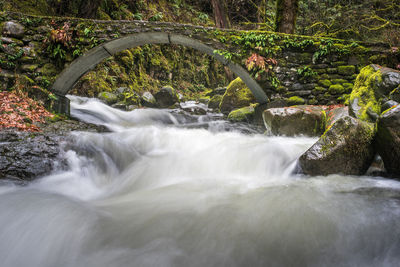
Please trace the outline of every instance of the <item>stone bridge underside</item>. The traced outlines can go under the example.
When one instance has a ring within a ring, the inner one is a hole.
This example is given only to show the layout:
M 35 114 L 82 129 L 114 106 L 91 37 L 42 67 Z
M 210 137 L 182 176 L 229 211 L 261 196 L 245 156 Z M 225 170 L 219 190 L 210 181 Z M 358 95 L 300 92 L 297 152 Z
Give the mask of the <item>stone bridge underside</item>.
M 229 61 L 222 56 L 214 53 L 214 48 L 192 38 L 176 34 L 157 32 L 142 33 L 132 34 L 122 38 L 107 42 L 92 49 L 72 62 L 67 68 L 63 70 L 54 83 L 51 90 L 56 94 L 60 101 L 56 105 L 57 110 L 64 112 L 68 105 L 68 100 L 64 97 L 73 87 L 76 82 L 87 72 L 92 69 L 103 60 L 127 49 L 147 44 L 169 44 L 186 46 L 207 54 L 215 58 L 230 69 L 234 73 L 243 80 L 252 92 L 258 102 L 262 104 L 268 102 L 268 97 L 257 82 L 253 79 L 245 69 L 237 64 Z

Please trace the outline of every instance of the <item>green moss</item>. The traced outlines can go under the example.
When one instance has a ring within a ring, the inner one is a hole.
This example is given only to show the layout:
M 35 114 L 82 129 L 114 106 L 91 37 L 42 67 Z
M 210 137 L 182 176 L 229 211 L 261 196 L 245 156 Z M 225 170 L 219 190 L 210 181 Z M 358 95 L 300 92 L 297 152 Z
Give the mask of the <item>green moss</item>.
M 345 90 L 343 86 L 339 84 L 333 84 L 335 85 L 331 85 L 329 88 L 329 92 L 332 94 L 341 94 L 345 92 Z
M 347 93 L 350 93 L 354 86 L 354 84 L 346 82 L 347 83 L 343 83 L 342 85 Z
M 228 119 L 232 121 L 250 121 L 254 116 L 255 110 L 253 106 L 247 106 L 249 107 L 245 107 L 231 111 L 228 116 Z
M 322 93 L 326 91 L 326 88 L 318 86 L 316 86 L 313 91 L 314 92 L 318 93 L 316 94 Z
M 347 83 L 347 80 L 341 79 L 333 79 L 331 80 L 332 84 L 340 84 Z
M 330 64 L 335 67 L 339 66 L 344 65 L 347 63 L 343 61 L 338 61 L 336 62 L 331 62 Z
M 356 70 L 355 66 L 351 65 L 347 65 L 349 66 L 340 66 L 336 67 L 338 68 L 338 73 L 342 75 L 346 75 L 348 76 L 353 75 L 356 71 Z
M 331 84 L 332 84 L 330 80 L 320 80 L 319 79 L 318 84 L 322 85 L 322 86 L 327 88 L 331 86 Z
M 336 74 L 338 72 L 337 68 L 328 68 L 327 71 L 328 74 Z
M 58 74 L 59 72 L 55 65 L 50 63 L 48 63 L 44 65 L 39 71 L 45 76 L 54 76 Z
M 235 108 L 243 107 L 256 102 L 254 96 L 250 90 L 242 80 L 238 77 L 229 84 L 221 102 L 220 107 L 220 111 L 225 112 L 231 110 Z
M 296 105 L 300 105 L 305 104 L 305 100 L 302 98 L 298 96 L 293 96 L 291 97 L 286 100 L 289 106 Z
M 375 71 L 372 66 L 367 66 L 361 69 L 360 73 L 357 78 L 354 86 L 350 96 L 350 102 L 352 103 L 358 99 L 358 105 L 360 108 L 359 114 L 356 115 L 361 119 L 366 121 L 370 121 L 369 115 L 367 113 L 368 109 L 371 109 L 374 113 L 380 114 L 380 105 L 378 100 L 375 95 L 374 90 L 376 85 L 376 81 L 382 81 L 382 76 L 380 71 Z
M 318 100 L 314 98 L 314 99 L 309 100 L 308 103 L 308 104 L 312 105 L 316 105 L 318 102 Z

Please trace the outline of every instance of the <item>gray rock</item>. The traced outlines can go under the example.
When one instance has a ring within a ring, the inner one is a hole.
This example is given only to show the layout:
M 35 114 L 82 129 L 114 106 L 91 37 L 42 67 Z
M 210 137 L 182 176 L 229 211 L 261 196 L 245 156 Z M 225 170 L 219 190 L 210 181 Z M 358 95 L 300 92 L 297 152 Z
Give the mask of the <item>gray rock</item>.
M 393 100 L 389 100 L 389 101 L 384 102 L 381 107 L 381 110 L 382 112 L 391 108 L 399 104 L 399 103 Z
M 127 110 L 126 103 L 122 101 L 116 103 L 112 105 L 111 106 L 111 107 L 122 110 L 125 110 L 123 111 Z
M 179 102 L 176 92 L 171 86 L 165 86 L 161 88 L 154 96 L 157 102 L 157 105 L 162 108 L 166 108 L 171 106 L 175 104 L 177 102 Z
M 210 100 L 208 103 L 208 108 L 213 109 L 218 109 L 221 101 L 223 97 L 222 95 L 214 95 Z
M 299 106 L 280 108 L 272 108 L 264 111 L 263 116 L 264 124 L 268 131 L 275 135 L 281 135 L 292 136 L 297 135 L 318 136 L 323 133 L 325 129 L 326 115 L 324 109 L 319 106 L 313 106 L 303 105 Z
M 320 138 L 317 142 L 300 157 L 298 163 L 303 173 L 309 175 L 325 175 L 341 173 L 347 175 L 363 175 L 370 166 L 375 154 L 373 145 L 374 133 L 374 128 L 373 124 L 362 121 L 349 116 L 346 116 L 336 121 Z
M 389 174 L 395 175 L 400 177 L 400 106 L 396 106 L 393 108 L 388 110 L 382 114 L 378 120 L 377 124 L 376 147 L 378 153 L 382 158 L 386 169 Z
M 118 96 L 110 92 L 101 92 L 98 94 L 98 98 L 102 101 L 109 105 L 115 104 L 118 100 Z
M 141 104 L 146 107 L 156 107 L 156 100 L 154 96 L 148 91 L 145 91 L 142 95 L 140 101 L 141 99 Z
M 6 34 L 4 35 L 9 36 L 17 38 L 21 38 L 24 36 L 25 32 L 25 27 L 22 25 L 16 22 L 10 21 L 6 22 L 5 21 L 3 28 L 3 34 Z

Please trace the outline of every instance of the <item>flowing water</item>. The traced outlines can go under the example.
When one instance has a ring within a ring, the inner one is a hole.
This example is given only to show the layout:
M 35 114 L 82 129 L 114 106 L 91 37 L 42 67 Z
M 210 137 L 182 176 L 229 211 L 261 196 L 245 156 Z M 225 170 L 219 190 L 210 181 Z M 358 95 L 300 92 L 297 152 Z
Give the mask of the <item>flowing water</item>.
M 358 193 L 361 189 L 400 189 L 400 182 L 381 178 L 355 177 L 334 175 L 326 177 L 304 177 L 291 174 L 296 160 L 316 139 L 303 137 L 291 138 L 265 136 L 257 130 L 240 124 L 234 125 L 222 120 L 218 115 L 193 116 L 177 111 L 143 109 L 125 112 L 110 108 L 95 100 L 72 97 L 72 115 L 86 121 L 106 125 L 113 131 L 103 134 L 80 132 L 73 133 L 76 144 L 64 146 L 64 156 L 68 162 L 68 168 L 56 172 L 24 187 L 4 183 L 0 188 L 0 267 L 35 266 L 41 267 L 66 266 L 82 267 L 135 266 L 400 266 L 400 199 Z

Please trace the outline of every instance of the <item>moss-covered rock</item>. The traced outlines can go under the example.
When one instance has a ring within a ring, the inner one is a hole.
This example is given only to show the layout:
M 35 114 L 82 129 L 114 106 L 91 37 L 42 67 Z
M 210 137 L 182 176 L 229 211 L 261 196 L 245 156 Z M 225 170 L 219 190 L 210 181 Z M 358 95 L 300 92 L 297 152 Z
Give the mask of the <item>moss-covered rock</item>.
M 330 80 L 325 79 L 323 80 L 319 80 L 318 83 L 319 84 L 324 87 L 327 88 L 329 88 L 332 84 Z
M 324 132 L 326 121 L 326 113 L 322 107 L 318 106 L 302 105 L 304 106 L 299 106 L 280 108 L 271 108 L 264 111 L 263 116 L 264 124 L 269 132 L 275 135 L 281 135 L 292 136 L 297 135 L 318 136 Z
M 344 87 L 342 85 L 338 84 L 334 84 L 329 87 L 329 92 L 332 94 L 343 94 L 345 91 Z
M 347 80 L 343 79 L 332 79 L 331 82 L 333 84 L 340 84 L 347 83 Z
M 98 94 L 98 98 L 102 101 L 109 105 L 110 105 L 114 104 L 118 102 L 118 97 L 117 95 L 110 92 L 101 92 Z
M 222 95 L 214 95 L 210 100 L 208 103 L 208 108 L 213 109 L 218 109 L 220 105 L 221 101 L 223 97 Z
M 354 86 L 354 84 L 346 82 L 341 85 L 344 87 L 346 93 L 350 93 L 352 90 Z
M 244 107 L 256 102 L 255 98 L 250 90 L 242 80 L 238 77 L 229 84 L 220 104 L 220 110 L 224 113 L 228 113 L 233 110 L 239 108 Z
M 297 105 L 301 105 L 305 104 L 305 100 L 302 98 L 298 96 L 293 96 L 287 99 L 286 100 L 286 101 L 289 106 Z
M 380 115 L 380 105 L 378 100 L 379 98 L 376 93 L 378 84 L 382 82 L 382 75 L 378 68 L 374 65 L 370 65 L 363 68 L 357 78 L 349 99 L 350 105 L 350 109 L 349 111 L 351 115 L 365 121 L 373 121 L 373 119 L 367 114 L 373 112 Z
M 358 120 L 349 116 L 346 116 L 336 121 L 332 127 L 328 128 L 318 141 L 299 158 L 299 165 L 303 173 L 309 175 L 325 175 L 341 173 L 347 175 L 361 175 L 365 173 L 373 160 L 375 153 L 373 146 L 373 140 L 375 133 L 373 124 Z
M 141 104 L 146 107 L 156 107 L 157 104 L 156 101 L 155 97 L 148 91 L 144 91 L 146 92 L 143 92 L 141 97 L 140 100 Z
M 342 75 L 346 75 L 348 76 L 353 75 L 356 71 L 356 70 L 355 66 L 351 65 L 347 65 L 349 66 L 339 66 L 337 67 L 338 71 L 338 73 Z
M 247 121 L 245 122 L 250 122 L 253 120 L 254 116 L 255 110 L 253 106 L 247 106 L 249 107 L 245 107 L 238 109 L 234 110 L 229 113 L 228 118 L 229 120 L 238 122 L 242 122 Z
M 162 108 L 167 108 L 173 105 L 179 101 L 177 94 L 174 88 L 170 86 L 163 86 L 154 96 L 155 98 L 158 106 Z

